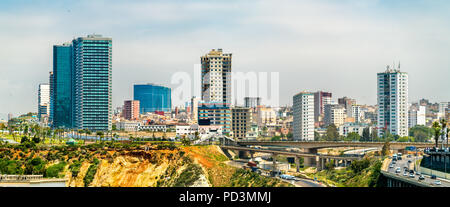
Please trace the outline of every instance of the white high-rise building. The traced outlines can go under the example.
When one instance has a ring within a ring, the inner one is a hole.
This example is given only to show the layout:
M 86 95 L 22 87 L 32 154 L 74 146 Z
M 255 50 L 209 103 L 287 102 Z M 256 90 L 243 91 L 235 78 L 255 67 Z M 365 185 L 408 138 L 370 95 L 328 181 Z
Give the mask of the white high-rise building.
M 231 86 L 231 70 L 232 54 L 230 53 L 227 54 L 222 52 L 222 49 L 217 49 L 219 50 L 212 49 L 209 53 L 201 57 L 202 83 L 202 101 L 209 103 L 226 103 L 231 104 L 231 93 L 232 95 Z
M 41 118 L 48 117 L 50 114 L 50 85 L 46 83 L 44 84 L 39 84 L 38 97 L 38 116 L 41 121 L 43 119 Z
M 378 111 L 378 136 L 383 137 L 386 130 L 393 135 L 408 136 L 408 74 L 405 72 L 400 72 L 400 64 L 396 70 L 394 65 L 393 67 L 387 66 L 387 71 L 377 74 L 377 87 Z
M 361 106 L 357 105 L 353 105 L 352 108 L 352 115 L 354 119 L 355 122 L 357 123 L 361 122 L 362 113 L 361 108 Z
M 293 136 L 295 140 L 314 140 L 314 93 L 306 92 L 300 92 L 293 97 Z
M 424 106 L 418 106 L 418 108 L 416 107 L 410 107 L 408 111 L 408 124 L 409 128 L 413 127 L 417 125 L 421 125 L 425 126 L 426 122 L 426 107 Z

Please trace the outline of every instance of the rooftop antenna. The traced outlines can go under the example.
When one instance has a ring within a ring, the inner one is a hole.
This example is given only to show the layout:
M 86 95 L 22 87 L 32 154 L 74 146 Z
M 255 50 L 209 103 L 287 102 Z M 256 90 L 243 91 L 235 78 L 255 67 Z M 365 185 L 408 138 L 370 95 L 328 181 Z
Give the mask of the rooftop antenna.
M 400 70 L 400 62 L 399 60 L 398 66 L 398 70 Z

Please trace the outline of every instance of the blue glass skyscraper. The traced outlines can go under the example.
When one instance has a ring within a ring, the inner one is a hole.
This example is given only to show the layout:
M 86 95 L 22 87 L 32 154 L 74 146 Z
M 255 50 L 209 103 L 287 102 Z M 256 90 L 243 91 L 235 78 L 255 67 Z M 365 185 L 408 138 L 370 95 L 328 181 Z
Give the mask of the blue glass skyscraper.
M 100 35 L 89 35 L 86 37 L 81 37 L 77 38 L 72 41 L 73 53 L 73 71 L 72 69 L 73 81 L 72 93 L 73 99 L 73 127 L 80 129 L 88 129 L 94 131 L 112 130 L 112 50 L 112 39 L 103 37 Z
M 171 102 L 171 89 L 167 87 L 151 84 L 134 84 L 134 100 L 140 100 L 140 113 L 143 114 L 143 113 L 159 111 L 170 112 L 172 107 Z
M 71 44 L 64 44 L 62 45 L 55 45 L 53 48 L 53 72 L 50 77 L 50 88 L 51 92 L 50 94 L 51 122 L 52 122 L 51 126 L 54 128 L 72 128 L 72 60 L 72 48 Z

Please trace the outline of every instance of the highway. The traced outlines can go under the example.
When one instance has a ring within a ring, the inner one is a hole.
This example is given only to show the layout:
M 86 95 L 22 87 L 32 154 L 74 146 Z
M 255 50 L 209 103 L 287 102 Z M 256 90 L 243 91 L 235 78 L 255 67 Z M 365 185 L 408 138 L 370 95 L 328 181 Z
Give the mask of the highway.
M 413 155 L 411 158 L 407 158 L 407 156 L 403 155 L 401 160 L 397 160 L 395 165 L 392 160 L 389 164 L 390 165 L 392 164 L 393 166 L 392 168 L 389 166 L 387 172 L 398 176 L 402 176 L 403 178 L 413 180 L 417 182 L 423 183 L 431 185 L 430 187 L 450 187 L 450 182 L 438 178 L 436 179 L 431 179 L 431 177 L 427 175 L 424 175 L 425 180 L 419 180 L 419 175 L 414 174 L 414 178 L 410 177 L 409 169 L 414 170 L 414 162 L 415 160 Z M 404 176 L 404 171 L 405 173 L 404 167 L 408 167 L 408 171 L 407 176 Z M 438 185 L 434 184 L 435 180 L 440 180 L 442 184 Z M 400 166 L 400 173 L 396 173 L 396 169 Z M 408 163 L 408 160 L 411 160 L 411 163 Z M 418 159 L 421 157 L 417 158 Z
M 279 179 L 292 184 L 297 187 L 326 187 L 326 186 L 320 183 L 316 182 L 315 181 L 296 177 L 295 180 L 287 180 L 276 177 Z M 227 161 L 226 164 L 237 168 L 242 168 L 247 165 L 246 163 L 248 162 L 244 161 L 239 161 L 229 160 L 231 161 Z M 267 177 L 271 177 L 268 174 L 264 173 L 260 174 Z

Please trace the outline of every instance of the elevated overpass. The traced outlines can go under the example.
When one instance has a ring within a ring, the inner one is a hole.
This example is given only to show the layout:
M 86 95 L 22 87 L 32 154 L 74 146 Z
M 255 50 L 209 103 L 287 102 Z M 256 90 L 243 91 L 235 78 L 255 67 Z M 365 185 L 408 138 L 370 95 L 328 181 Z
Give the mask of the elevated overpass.
M 272 154 L 274 170 L 276 167 L 276 155 L 283 155 L 293 157 L 295 158 L 295 162 L 297 167 L 297 171 L 299 171 L 299 158 L 301 157 L 305 158 L 303 163 L 307 166 L 314 166 L 319 170 L 324 169 L 325 164 L 329 161 L 334 160 L 336 166 L 339 162 L 343 162 L 345 166 L 352 161 L 362 159 L 363 156 L 347 156 L 325 155 L 319 154 L 303 153 L 277 150 L 259 149 L 247 147 L 233 146 L 221 146 L 222 150 L 231 150 L 245 152 L 250 152 L 251 156 L 256 152 Z
M 332 148 L 330 147 L 377 147 L 382 148 L 385 142 L 357 142 L 335 141 L 239 141 L 235 143 L 239 146 L 276 146 L 295 147 L 307 149 Z M 400 149 L 404 149 L 408 146 L 414 146 L 420 148 L 433 147 L 435 143 L 413 142 L 390 142 L 390 148 L 396 150 Z

